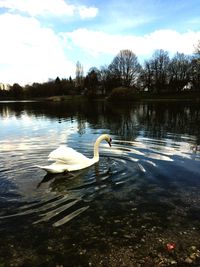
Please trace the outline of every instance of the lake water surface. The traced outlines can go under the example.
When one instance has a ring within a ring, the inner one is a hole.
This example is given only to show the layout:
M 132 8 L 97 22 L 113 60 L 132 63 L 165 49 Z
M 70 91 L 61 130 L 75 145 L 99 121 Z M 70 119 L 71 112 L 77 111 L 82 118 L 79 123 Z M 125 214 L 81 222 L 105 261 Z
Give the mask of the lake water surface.
M 179 102 L 136 103 L 129 105 L 113 105 L 102 102 L 59 103 L 35 102 L 0 102 L 0 266 L 97 266 L 188 266 L 200 266 L 200 224 L 200 108 L 199 104 Z M 113 140 L 112 148 L 102 142 L 100 148 L 100 162 L 86 169 L 69 174 L 48 175 L 35 165 L 46 165 L 49 153 L 60 145 L 66 145 L 75 149 L 89 157 L 92 157 L 94 141 L 102 133 L 109 133 Z

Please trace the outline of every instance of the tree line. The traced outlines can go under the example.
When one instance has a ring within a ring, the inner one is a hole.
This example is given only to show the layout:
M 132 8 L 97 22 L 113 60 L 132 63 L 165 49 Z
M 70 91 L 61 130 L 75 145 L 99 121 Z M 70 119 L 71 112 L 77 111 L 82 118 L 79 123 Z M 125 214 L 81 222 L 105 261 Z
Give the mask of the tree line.
M 76 67 L 76 75 L 75 79 L 70 78 L 64 79 L 57 78 L 44 83 L 35 83 L 23 87 L 16 83 L 11 86 L 9 90 L 0 90 L 0 97 L 28 98 L 35 97 L 46 97 L 58 95 L 68 95 L 79 94 L 86 95 L 90 97 L 96 97 L 97 95 L 106 96 L 110 95 L 116 88 L 127 88 L 133 92 L 149 92 L 157 94 L 164 93 L 179 93 L 185 90 L 195 91 L 200 92 L 200 40 L 196 47 L 193 55 L 187 55 L 178 52 L 171 58 L 169 57 L 169 53 L 161 49 L 155 51 L 150 59 L 144 61 L 143 65 L 140 64 L 136 55 L 130 50 L 121 50 L 114 58 L 108 66 L 103 66 L 99 68 L 93 67 L 89 70 L 85 77 L 83 73 L 83 67 L 80 62 L 77 62 Z

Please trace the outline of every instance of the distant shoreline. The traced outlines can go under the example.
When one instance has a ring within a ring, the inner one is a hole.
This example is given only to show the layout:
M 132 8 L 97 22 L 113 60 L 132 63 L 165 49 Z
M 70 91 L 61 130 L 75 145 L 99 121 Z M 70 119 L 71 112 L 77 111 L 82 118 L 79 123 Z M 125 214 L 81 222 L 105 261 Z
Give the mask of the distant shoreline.
M 145 101 L 195 101 L 200 102 L 200 92 L 184 92 L 173 94 L 166 93 L 158 94 L 151 93 L 147 92 L 145 93 L 141 92 L 143 93 L 135 93 L 135 100 L 127 101 L 126 100 L 122 101 L 119 100 L 118 102 L 126 102 Z M 45 101 L 52 102 L 56 102 L 77 101 L 107 101 L 107 97 L 106 96 L 102 96 L 91 98 L 86 97 L 88 96 L 80 95 L 63 95 L 61 96 L 42 97 L 34 98 L 25 98 L 27 99 L 22 98 L 0 97 L 0 102 L 41 102 Z

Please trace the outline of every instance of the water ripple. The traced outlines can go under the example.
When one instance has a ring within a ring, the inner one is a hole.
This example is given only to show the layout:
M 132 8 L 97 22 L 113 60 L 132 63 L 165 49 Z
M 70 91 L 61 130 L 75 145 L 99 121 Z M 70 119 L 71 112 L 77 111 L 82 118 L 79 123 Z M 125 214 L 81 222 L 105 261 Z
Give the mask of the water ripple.
M 16 155 L 7 152 L 6 157 L 13 160 L 11 169 L 9 161 L 5 167 L 0 168 L 0 172 L 5 176 L 4 180 L 1 178 L 2 189 L 8 187 L 13 190 L 13 193 L 18 193 L 21 197 L 15 211 L 11 213 L 6 209 L 1 212 L 0 221 L 6 220 L 21 216 L 34 216 L 33 220 L 33 224 L 45 223 L 49 222 L 56 227 L 63 225 L 81 214 L 90 208 L 90 204 L 94 202 L 99 196 L 110 194 L 117 194 L 118 190 L 122 190 L 127 193 L 137 187 L 142 183 L 146 183 L 151 176 L 165 175 L 165 164 L 174 164 L 175 160 L 177 165 L 182 164 L 183 160 L 190 160 L 194 157 L 199 158 L 198 152 L 191 150 L 189 145 L 177 143 L 167 146 L 167 142 L 147 139 L 141 140 L 139 139 L 135 141 L 113 140 L 113 145 L 110 150 L 105 146 L 101 146 L 101 154 L 99 163 L 87 169 L 68 174 L 46 175 L 41 180 L 42 171 L 31 166 L 33 162 L 39 163 L 44 160 L 48 150 L 37 149 L 31 155 L 30 151 L 26 154 L 19 153 Z M 183 165 L 185 169 L 190 168 L 186 165 Z M 169 174 L 174 171 L 168 169 Z M 37 155 L 41 155 L 39 159 Z

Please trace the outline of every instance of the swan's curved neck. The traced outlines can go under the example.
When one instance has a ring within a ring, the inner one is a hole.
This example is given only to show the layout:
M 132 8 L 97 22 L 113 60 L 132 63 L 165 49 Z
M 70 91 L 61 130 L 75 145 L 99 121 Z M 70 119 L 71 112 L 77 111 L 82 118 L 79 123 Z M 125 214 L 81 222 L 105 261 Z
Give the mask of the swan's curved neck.
M 98 137 L 94 145 L 94 157 L 93 158 L 97 160 L 99 160 L 99 146 L 101 141 L 104 140 L 105 140 L 106 135 L 100 135 L 102 136 Z

